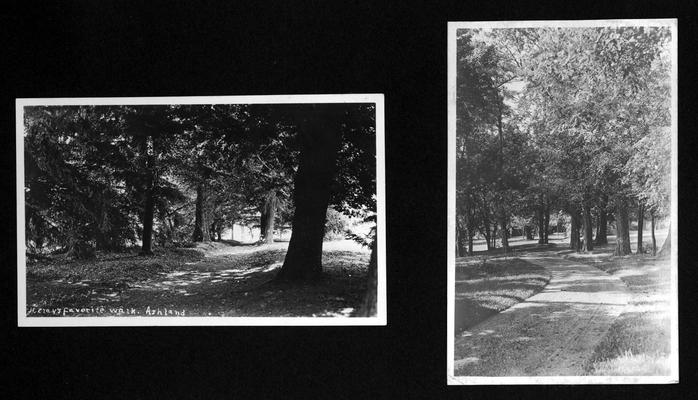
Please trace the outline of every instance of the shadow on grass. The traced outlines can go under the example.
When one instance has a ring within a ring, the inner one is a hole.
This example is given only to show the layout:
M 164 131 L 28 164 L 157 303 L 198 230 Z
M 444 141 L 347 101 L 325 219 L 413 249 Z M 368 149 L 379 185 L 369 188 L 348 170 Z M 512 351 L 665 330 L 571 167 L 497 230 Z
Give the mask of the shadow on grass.
M 543 289 L 550 279 L 550 273 L 542 267 L 537 266 L 520 259 L 513 259 L 505 260 L 499 259 L 457 268 L 456 275 L 455 332 L 459 333 L 473 326 L 487 318 L 512 306 L 522 301 Z
M 324 275 L 316 282 L 278 283 L 272 282 L 284 259 L 287 250 L 261 247 L 259 251 L 227 254 L 204 258 L 192 257 L 180 259 L 169 253 L 152 257 L 133 258 L 130 254 L 112 255 L 108 261 L 102 260 L 91 261 L 76 269 L 74 264 L 66 264 L 58 260 L 51 264 L 34 265 L 29 271 L 27 282 L 27 308 L 85 307 L 102 306 L 109 308 L 123 307 L 142 311 L 148 307 L 181 310 L 185 316 L 323 316 L 327 317 L 348 316 L 360 305 L 365 292 L 368 260 L 368 252 L 334 251 L 323 251 Z M 94 316 L 94 315 L 75 312 L 67 316 Z M 117 313 L 107 312 L 104 316 L 122 316 Z

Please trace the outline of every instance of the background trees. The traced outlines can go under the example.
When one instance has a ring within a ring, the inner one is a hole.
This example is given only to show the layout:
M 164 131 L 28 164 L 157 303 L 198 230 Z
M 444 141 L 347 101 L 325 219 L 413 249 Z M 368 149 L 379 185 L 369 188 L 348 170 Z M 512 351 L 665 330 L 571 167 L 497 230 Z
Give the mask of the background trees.
M 466 250 L 465 244 L 478 232 L 492 246 L 493 231 L 499 228 L 502 245 L 506 248 L 512 219 L 530 234 L 530 222 L 536 221 L 541 244 L 547 242 L 551 213 L 564 212 L 570 219 L 570 246 L 577 251 L 590 251 L 595 244 L 605 244 L 609 212 L 616 230 L 616 255 L 630 254 L 630 209 L 637 209 L 639 249 L 642 253 L 642 223 L 647 209 L 663 216 L 669 201 L 669 99 L 670 87 L 668 54 L 669 32 L 666 28 L 608 27 L 604 28 L 561 28 L 462 30 L 458 32 L 457 107 L 457 166 L 458 254 L 472 253 L 472 245 Z

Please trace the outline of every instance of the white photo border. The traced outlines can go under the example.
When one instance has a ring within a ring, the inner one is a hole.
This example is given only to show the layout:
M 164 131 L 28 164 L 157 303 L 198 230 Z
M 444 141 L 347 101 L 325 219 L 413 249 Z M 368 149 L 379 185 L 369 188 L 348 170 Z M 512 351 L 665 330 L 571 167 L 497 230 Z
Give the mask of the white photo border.
M 678 170 L 678 88 L 678 19 L 614 19 L 612 20 L 576 20 L 447 22 L 447 57 L 448 73 L 447 77 L 448 125 L 448 194 L 447 219 L 448 221 L 447 244 L 447 385 L 519 385 L 542 384 L 655 384 L 678 383 L 679 378 L 678 317 Z M 672 150 L 671 169 L 671 229 L 669 233 L 673 244 L 671 248 L 671 351 L 670 362 L 672 371 L 669 376 L 569 376 L 507 377 L 482 377 L 454 376 L 454 356 L 455 264 L 455 206 L 456 192 L 455 188 L 456 170 L 456 43 L 457 29 L 494 28 L 591 27 L 607 27 L 605 26 L 620 27 L 626 26 L 667 27 L 671 30 L 671 113 Z
M 16 110 L 16 175 L 17 207 L 17 284 L 18 327 L 96 327 L 119 326 L 383 326 L 387 325 L 386 237 L 385 172 L 385 110 L 383 93 L 367 94 L 263 95 L 239 96 L 177 96 L 155 97 L 94 97 L 72 98 L 17 98 L 15 102 Z M 112 105 L 158 105 L 181 104 L 307 104 L 311 103 L 375 103 L 376 157 L 377 264 L 377 314 L 373 317 L 188 317 L 117 317 L 113 316 L 97 317 L 26 317 L 26 253 L 25 230 L 24 163 L 24 106 Z

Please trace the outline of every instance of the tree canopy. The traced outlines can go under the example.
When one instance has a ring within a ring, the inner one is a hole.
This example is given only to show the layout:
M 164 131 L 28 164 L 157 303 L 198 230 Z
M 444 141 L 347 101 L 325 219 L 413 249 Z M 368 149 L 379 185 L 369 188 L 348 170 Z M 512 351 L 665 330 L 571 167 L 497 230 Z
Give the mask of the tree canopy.
M 460 29 L 457 33 L 457 238 L 459 255 L 472 254 L 472 241 L 475 236 L 485 237 L 489 248 L 495 246 L 498 237 L 505 249 L 511 229 L 519 229 L 531 239 L 533 230 L 539 231 L 539 243 L 547 243 L 551 215 L 568 216 L 571 227 L 570 246 L 579 251 L 593 249 L 592 226 L 597 225 L 597 242 L 604 244 L 607 218 L 614 221 L 617 232 L 617 254 L 629 254 L 628 209 L 637 205 L 640 216 L 647 210 L 654 216 L 666 216 L 669 199 L 670 163 L 670 30 L 662 27 L 591 27 L 571 28 Z

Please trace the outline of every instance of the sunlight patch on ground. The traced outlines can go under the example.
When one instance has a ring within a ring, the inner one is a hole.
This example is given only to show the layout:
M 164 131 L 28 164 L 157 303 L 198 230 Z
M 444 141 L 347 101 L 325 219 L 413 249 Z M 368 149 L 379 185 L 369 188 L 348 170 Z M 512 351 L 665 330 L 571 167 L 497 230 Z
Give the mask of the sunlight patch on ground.
M 320 314 L 312 314 L 313 317 L 350 317 L 355 308 L 349 307 L 342 309 L 337 312 L 330 311 Z
M 466 357 L 466 358 L 455 360 L 454 365 L 455 369 L 465 366 L 465 365 L 474 364 L 480 361 L 481 360 L 477 357 Z
M 670 358 L 664 354 L 634 354 L 630 351 L 626 351 L 623 355 L 615 358 L 597 363 L 594 368 L 593 375 L 604 376 L 668 376 L 671 372 Z

